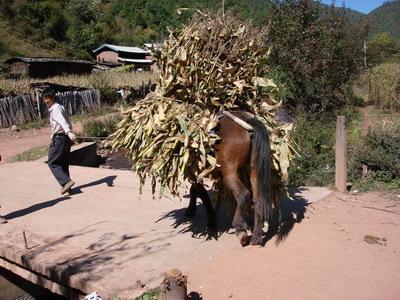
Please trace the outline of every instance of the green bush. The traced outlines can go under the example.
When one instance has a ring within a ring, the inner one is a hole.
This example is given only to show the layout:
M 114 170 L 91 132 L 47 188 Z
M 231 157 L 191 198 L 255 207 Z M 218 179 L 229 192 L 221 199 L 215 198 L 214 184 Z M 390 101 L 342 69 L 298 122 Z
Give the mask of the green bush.
M 335 120 L 331 117 L 321 117 L 317 115 L 308 115 L 304 113 L 298 113 L 295 123 L 295 130 L 293 134 L 293 138 L 299 147 L 300 156 L 293 161 L 289 169 L 289 184 L 298 186 L 303 185 L 317 185 L 321 186 L 331 184 L 334 179 L 334 174 L 335 154 L 334 150 L 335 136 Z
M 336 115 L 344 115 L 346 120 L 346 128 L 349 144 L 361 137 L 361 116 L 352 106 L 346 106 L 341 109 L 331 114 L 311 114 L 308 112 L 296 112 L 295 129 L 293 133 L 293 137 L 299 149 L 300 157 L 295 158 L 292 162 L 289 169 L 289 184 L 297 186 L 303 185 L 314 186 L 326 186 L 334 183 L 335 175 L 335 149 Z
M 91 120 L 88 121 L 83 124 L 83 132 L 82 134 L 86 137 L 107 137 L 115 131 L 117 123 L 121 120 L 121 116 L 110 116 L 112 117 L 108 117 Z
M 388 32 L 383 32 L 378 34 L 377 34 L 368 42 L 368 46 L 367 57 L 368 65 L 377 65 L 381 63 L 386 62 L 390 60 L 400 52 L 399 47 L 397 46 L 395 41 Z
M 278 86 L 279 90 L 278 94 L 277 95 L 277 99 L 278 101 L 282 101 L 283 105 L 283 106 L 288 107 L 287 102 L 291 99 L 293 99 L 295 90 L 293 75 L 284 71 L 283 71 L 281 67 L 278 66 L 269 71 L 266 77 L 269 78 L 273 79 L 274 83 Z
M 349 151 L 349 172 L 350 178 L 357 185 L 366 189 L 376 188 L 379 186 L 385 189 L 400 189 L 400 122 L 387 122 L 371 129 L 368 134 L 360 139 Z M 362 169 L 363 164 L 368 166 L 368 173 L 363 176 Z

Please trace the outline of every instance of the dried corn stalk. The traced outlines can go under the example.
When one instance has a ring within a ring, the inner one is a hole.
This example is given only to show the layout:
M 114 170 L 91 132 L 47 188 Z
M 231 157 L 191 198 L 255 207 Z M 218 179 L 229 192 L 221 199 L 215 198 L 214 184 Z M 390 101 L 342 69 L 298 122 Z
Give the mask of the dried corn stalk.
M 120 123 L 114 137 L 114 147 L 127 148 L 134 162 L 134 170 L 140 177 L 142 184 L 150 177 L 154 187 L 157 182 L 173 194 L 179 195 L 179 187 L 185 180 L 194 181 L 206 178 L 217 179 L 213 170 L 217 167 L 215 159 L 210 153 L 218 137 L 209 131 L 216 125 L 216 115 L 225 110 L 241 110 L 253 113 L 267 124 L 270 131 L 273 154 L 274 180 L 273 186 L 280 191 L 285 191 L 284 183 L 287 179 L 287 169 L 294 151 L 290 145 L 290 136 L 291 124 L 278 127 L 273 118 L 274 113 L 280 105 L 272 96 L 277 92 L 277 87 L 272 81 L 263 77 L 268 70 L 267 62 L 268 50 L 265 44 L 265 34 L 250 24 L 245 24 L 230 15 L 212 17 L 202 14 L 193 19 L 191 23 L 179 30 L 172 32 L 163 45 L 163 52 L 157 54 L 159 67 L 158 86 L 157 91 L 138 103 L 135 107 L 125 113 L 125 118 Z

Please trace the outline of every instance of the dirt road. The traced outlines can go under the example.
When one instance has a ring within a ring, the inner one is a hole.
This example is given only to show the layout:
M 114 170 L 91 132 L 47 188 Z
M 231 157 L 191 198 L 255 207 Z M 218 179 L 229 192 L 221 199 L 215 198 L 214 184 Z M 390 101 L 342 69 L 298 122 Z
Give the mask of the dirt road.
M 49 144 L 50 140 L 50 129 L 46 128 L 41 129 L 32 129 L 26 130 L 19 132 L 12 132 L 8 129 L 4 129 L 0 130 L 0 154 L 2 157 L 2 163 L 8 162 L 16 155 L 32 148 L 42 146 Z
M 48 145 L 50 141 L 50 130 L 49 126 L 38 129 L 30 129 L 22 130 L 18 132 L 13 132 L 9 129 L 0 129 L 0 155 L 2 156 L 2 160 L 0 163 L 6 163 L 10 161 L 16 155 L 33 148 Z M 82 124 L 80 122 L 76 122 L 72 124 L 75 132 L 79 132 L 82 128 Z
M 264 248 L 254 247 L 227 250 L 224 254 L 217 257 L 211 257 L 206 264 L 200 264 L 189 270 L 189 288 L 202 296 L 202 299 L 250 299 L 254 300 L 275 299 L 283 300 L 308 299 L 342 299 L 364 299 L 379 300 L 400 299 L 400 198 L 395 195 L 390 196 L 379 193 L 369 193 L 357 197 L 334 194 L 323 201 L 308 206 L 306 217 L 301 223 L 296 225 L 285 240 L 276 245 L 276 238 L 269 241 Z
M 400 196 L 377 193 L 369 193 L 356 196 L 334 194 L 323 200 L 309 205 L 301 223 L 287 224 L 288 234 L 278 245 L 276 235 L 263 247 L 239 247 L 237 243 L 227 243 L 222 239 L 217 242 L 215 247 L 223 247 L 223 252 L 212 251 L 209 243 L 206 248 L 201 241 L 196 245 L 185 240 L 181 243 L 188 248 L 183 249 L 185 254 L 180 253 L 179 262 L 186 261 L 182 269 L 189 277 L 189 289 L 192 293 L 191 299 L 217 300 L 230 299 L 249 299 L 253 300 L 276 299 L 282 300 L 311 299 L 352 299 L 378 299 L 391 300 L 400 299 Z M 37 130 L 27 130 L 17 133 L 12 133 L 8 130 L 0 130 L 0 153 L 3 157 L 2 164 L 17 154 L 37 146 L 47 145 L 49 141 L 49 128 Z M 199 250 L 201 244 L 209 256 L 207 260 L 192 259 Z M 88 172 L 107 172 L 103 170 L 85 170 L 81 179 L 82 182 L 99 179 L 97 175 L 90 179 Z M 158 264 L 169 256 L 156 257 L 152 255 L 150 266 Z M 115 195 L 119 198 L 132 183 L 128 181 Z M 78 205 L 75 210 L 82 212 L 81 204 L 90 200 L 65 202 Z M 101 199 L 91 195 L 92 191 L 87 191 L 88 199 Z M 124 207 L 131 209 L 132 204 L 130 199 Z M 133 192 L 126 192 L 125 198 L 129 200 Z M 6 204 L 15 205 L 15 200 L 3 203 L 7 209 Z M 137 217 L 142 216 L 135 210 L 131 215 Z M 132 269 L 137 268 L 137 263 L 130 261 L 133 265 Z M 136 230 L 138 226 L 132 226 L 131 230 Z M 121 221 L 118 215 L 116 225 Z M 9 211 L 18 210 L 17 206 Z M 38 226 L 41 222 L 33 222 Z M 22 196 L 17 199 L 27 199 Z M 105 203 L 109 203 L 110 196 Z M 169 226 L 162 229 L 169 230 Z M 123 226 L 122 231 L 128 227 Z M 98 185 L 93 192 L 98 190 Z M 20 220 L 25 224 L 26 220 Z

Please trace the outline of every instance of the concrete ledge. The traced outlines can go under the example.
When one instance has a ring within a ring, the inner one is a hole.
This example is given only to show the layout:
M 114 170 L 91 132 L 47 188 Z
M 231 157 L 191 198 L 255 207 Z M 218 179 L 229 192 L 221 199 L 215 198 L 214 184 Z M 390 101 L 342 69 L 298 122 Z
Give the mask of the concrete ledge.
M 75 290 L 66 287 L 48 279 L 40 274 L 32 272 L 16 264 L 12 263 L 8 261 L 3 258 L 0 258 L 0 267 L 1 267 L 31 282 L 49 290 L 54 293 L 64 296 L 72 300 L 77 300 L 81 299 L 84 295 Z
M 99 285 L 94 284 L 82 278 L 76 274 L 70 263 L 65 263 L 66 253 L 73 255 L 77 253 L 81 254 L 82 250 L 70 245 L 68 246 L 61 244 L 56 246 L 57 241 L 47 239 L 39 235 L 16 226 L 10 223 L 6 223 L 2 228 L 0 238 L 0 267 L 1 267 L 31 282 L 49 290 L 54 293 L 61 295 L 72 300 L 80 300 L 85 295 L 89 294 L 94 291 L 98 291 L 103 297 L 103 299 L 112 299 L 113 293 Z M 24 245 L 23 233 L 27 235 L 27 244 Z
M 71 149 L 70 156 L 69 160 L 71 165 L 74 165 L 88 167 L 98 167 L 99 163 L 98 162 L 97 150 L 97 146 L 95 142 L 85 142 L 74 146 Z M 48 159 L 47 155 L 36 160 L 36 162 L 43 163 L 47 163 Z
M 83 166 L 90 167 L 98 167 L 97 147 L 96 142 L 84 142 L 72 147 L 71 149 L 70 158 L 70 164 L 73 165 Z

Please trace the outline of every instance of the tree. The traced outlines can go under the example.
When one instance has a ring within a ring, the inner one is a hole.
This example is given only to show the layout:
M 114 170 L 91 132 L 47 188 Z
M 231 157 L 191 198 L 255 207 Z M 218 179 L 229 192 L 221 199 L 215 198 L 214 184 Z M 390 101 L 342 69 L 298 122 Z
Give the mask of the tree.
M 276 0 L 270 12 L 271 28 L 268 41 L 272 44 L 271 62 L 273 66 L 285 72 L 290 83 L 294 88 L 292 95 L 285 103 L 287 107 L 294 108 L 300 107 L 317 112 L 331 109 L 344 101 L 347 83 L 358 71 L 361 66 L 362 52 L 362 31 L 355 28 L 346 15 L 345 9 L 337 10 L 333 5 L 327 9 L 323 9 L 319 1 L 307 0 Z
M 50 0 L 42 1 L 31 1 L 18 1 L 13 4 L 11 11 L 16 13 L 18 21 L 22 24 L 22 28 L 26 33 L 30 33 L 34 30 L 38 31 L 41 37 L 46 39 L 50 38 L 60 42 L 66 39 L 66 31 L 68 27 L 68 23 L 66 17 L 64 16 L 62 8 L 59 2 Z
M 369 65 L 376 65 L 388 60 L 390 58 L 400 52 L 393 38 L 386 32 L 375 35 L 372 40 L 368 42 L 368 46 L 367 59 Z
M 72 48 L 77 50 L 81 49 L 84 50 L 75 54 L 78 56 L 83 56 L 90 57 L 91 50 L 108 39 L 105 34 L 106 30 L 106 23 L 101 21 L 103 15 L 101 11 L 101 0 L 70 0 L 67 6 L 67 10 L 71 18 L 71 24 L 67 31 L 67 35 L 71 43 L 70 42 Z

